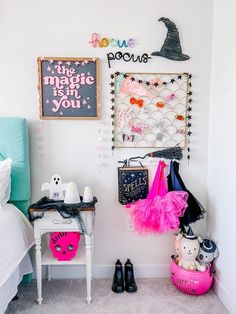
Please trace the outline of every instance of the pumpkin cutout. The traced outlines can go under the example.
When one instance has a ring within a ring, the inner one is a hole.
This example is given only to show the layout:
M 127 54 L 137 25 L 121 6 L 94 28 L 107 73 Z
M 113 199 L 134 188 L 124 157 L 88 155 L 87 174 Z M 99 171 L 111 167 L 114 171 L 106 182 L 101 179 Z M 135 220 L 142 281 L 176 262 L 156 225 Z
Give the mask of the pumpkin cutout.
M 76 255 L 79 245 L 80 237 L 80 233 L 78 232 L 55 232 L 51 235 L 50 242 L 50 248 L 52 252 L 54 257 L 58 259 L 60 261 L 69 261 Z

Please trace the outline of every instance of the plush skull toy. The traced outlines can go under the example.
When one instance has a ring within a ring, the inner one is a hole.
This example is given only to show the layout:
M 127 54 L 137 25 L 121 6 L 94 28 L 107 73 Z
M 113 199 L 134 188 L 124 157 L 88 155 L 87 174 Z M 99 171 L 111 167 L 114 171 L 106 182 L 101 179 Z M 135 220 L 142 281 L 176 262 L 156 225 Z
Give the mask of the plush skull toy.
M 198 253 L 197 259 L 200 263 L 202 265 L 208 267 L 213 260 L 219 256 L 219 251 L 216 245 L 213 241 L 208 239 L 204 239 L 200 246 L 199 255 Z
M 50 199 L 59 200 L 64 200 L 64 192 L 66 189 L 67 184 L 62 183 L 62 181 L 60 175 L 53 175 L 50 183 L 44 183 L 41 187 L 41 191 L 49 190 L 49 197 Z
M 180 252 L 178 261 L 178 265 L 188 270 L 195 270 L 204 271 L 206 270 L 205 266 L 201 265 L 200 264 L 196 259 L 198 255 L 200 247 L 200 244 L 202 241 L 200 237 L 196 237 L 193 233 L 191 227 L 189 227 L 188 232 L 184 234 L 180 234 L 178 235 L 180 243 L 179 242 L 180 248 Z

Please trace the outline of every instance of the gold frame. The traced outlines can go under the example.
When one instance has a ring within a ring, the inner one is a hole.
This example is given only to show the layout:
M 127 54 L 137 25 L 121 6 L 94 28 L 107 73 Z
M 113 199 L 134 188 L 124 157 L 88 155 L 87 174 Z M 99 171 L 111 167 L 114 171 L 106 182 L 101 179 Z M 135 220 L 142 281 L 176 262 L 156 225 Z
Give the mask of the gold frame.
M 99 74 L 99 58 L 94 58 L 88 57 L 90 58 L 82 57 L 78 58 L 70 57 L 39 57 L 37 58 L 38 70 L 38 80 L 39 100 L 40 104 L 39 108 L 40 114 L 39 112 L 40 119 L 45 120 L 99 120 L 100 118 L 100 109 L 98 105 L 99 103 L 98 83 L 99 79 L 98 80 Z M 50 61 L 48 60 L 63 61 L 84 61 L 86 60 L 96 62 L 96 111 L 97 115 L 94 117 L 66 117 L 54 116 L 44 116 L 43 113 L 43 104 L 42 83 L 42 62 L 45 61 Z

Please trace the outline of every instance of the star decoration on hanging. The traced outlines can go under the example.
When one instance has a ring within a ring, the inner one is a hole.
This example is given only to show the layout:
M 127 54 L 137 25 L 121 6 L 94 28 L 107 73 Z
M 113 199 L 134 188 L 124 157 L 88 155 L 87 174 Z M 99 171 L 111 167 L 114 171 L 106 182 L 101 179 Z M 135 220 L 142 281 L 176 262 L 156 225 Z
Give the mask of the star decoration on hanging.
M 110 90 L 112 91 L 109 93 L 113 95 L 115 93 L 114 90 Z
M 75 64 L 76 67 L 79 66 L 80 62 L 78 61 L 76 61 Z
M 188 115 L 187 117 L 190 121 L 192 119 L 191 115 Z
M 189 79 L 193 78 L 192 77 L 192 74 L 189 74 Z
M 123 77 L 126 78 L 129 76 L 125 73 L 124 75 L 123 73 Z
M 115 118 L 115 114 L 112 114 L 111 117 L 113 120 Z
M 141 80 L 138 80 L 139 85 L 140 84 L 144 82 L 140 79 Z
M 182 75 L 178 75 L 178 79 L 181 80 L 182 79 Z
M 131 81 L 135 81 L 135 78 L 133 77 L 131 77 Z
M 193 100 L 190 98 L 188 102 L 191 103 Z
M 68 68 L 71 64 L 70 60 L 69 62 L 68 60 L 66 63 L 68 66 Z
M 188 136 L 191 136 L 192 132 L 190 131 L 187 132 Z
M 192 91 L 189 91 L 188 94 L 190 96 L 193 94 Z
M 84 106 L 85 104 L 86 106 L 87 102 L 84 98 L 82 102 Z
M 190 112 L 191 110 L 192 112 L 192 107 L 189 107 L 187 110 Z
M 59 64 L 57 65 L 62 65 L 63 62 L 61 61 L 56 62 Z
M 148 86 L 150 85 L 150 84 L 147 80 L 145 84 Z
M 83 63 L 87 65 L 87 64 L 90 62 L 86 59 Z
M 111 108 L 111 110 L 114 110 L 115 109 L 113 105 Z
M 193 125 L 190 123 L 188 123 L 187 126 L 189 128 Z
M 113 146 L 112 144 L 112 150 L 116 149 L 115 148 L 114 144 Z
M 175 79 L 172 78 L 171 81 L 172 85 L 175 81 Z
M 113 78 L 114 80 L 114 75 L 113 74 L 110 76 L 112 80 Z
M 112 88 L 114 86 L 114 82 L 111 82 L 110 85 Z
M 116 71 L 115 73 L 117 76 L 120 75 L 120 72 Z
M 115 101 L 114 97 L 113 99 L 112 97 L 111 102 L 114 103 Z
M 50 64 L 53 64 L 55 62 L 51 59 L 49 60 Z

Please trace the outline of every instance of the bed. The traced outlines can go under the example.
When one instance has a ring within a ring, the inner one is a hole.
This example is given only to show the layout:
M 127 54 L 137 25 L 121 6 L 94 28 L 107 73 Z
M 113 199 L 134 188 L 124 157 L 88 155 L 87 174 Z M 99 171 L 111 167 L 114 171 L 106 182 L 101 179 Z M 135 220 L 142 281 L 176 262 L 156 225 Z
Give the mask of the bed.
M 32 266 L 28 252 L 34 243 L 33 233 L 33 229 L 27 218 L 27 211 L 30 200 L 30 178 L 29 155 L 29 144 L 27 123 L 25 119 L 19 118 L 0 118 L 0 159 L 12 158 L 11 181 L 11 191 L 9 203 L 3 206 L 0 211 L 0 314 L 4 313 L 8 304 L 16 294 L 18 285 L 21 282 L 24 275 L 32 273 Z

